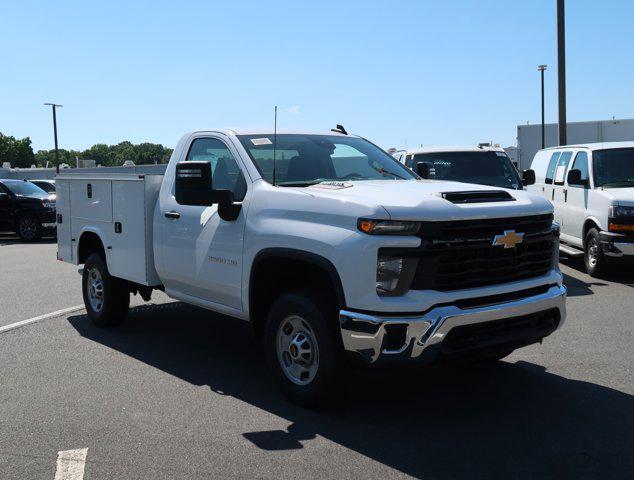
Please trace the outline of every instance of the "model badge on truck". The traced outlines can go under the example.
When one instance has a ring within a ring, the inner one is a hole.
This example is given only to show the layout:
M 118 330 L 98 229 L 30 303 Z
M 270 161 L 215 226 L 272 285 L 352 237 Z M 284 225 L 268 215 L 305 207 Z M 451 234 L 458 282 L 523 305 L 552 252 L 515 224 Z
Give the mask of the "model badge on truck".
M 492 244 L 495 246 L 499 245 L 503 245 L 505 249 L 511 248 L 515 248 L 517 244 L 522 243 L 524 237 L 524 233 L 517 233 L 513 230 L 505 230 L 503 235 L 496 235 L 493 240 Z

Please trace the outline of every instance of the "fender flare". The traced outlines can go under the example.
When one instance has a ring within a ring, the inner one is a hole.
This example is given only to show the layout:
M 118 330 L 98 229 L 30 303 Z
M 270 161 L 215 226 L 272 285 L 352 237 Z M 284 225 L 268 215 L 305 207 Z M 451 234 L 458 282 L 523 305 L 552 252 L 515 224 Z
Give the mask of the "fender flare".
M 79 263 L 79 249 L 82 237 L 87 233 L 91 233 L 96 235 L 99 239 L 104 247 L 104 251 L 106 258 L 106 266 L 108 263 L 108 253 L 110 246 L 105 240 L 105 236 L 100 228 L 95 227 L 91 226 L 87 226 L 82 228 L 76 241 L 73 250 L 73 258 L 78 265 Z
M 253 282 L 255 273 L 260 262 L 265 259 L 275 257 L 303 261 L 321 268 L 328 274 L 332 282 L 339 305 L 345 308 L 345 295 L 340 276 L 336 268 L 332 262 L 323 256 L 307 251 L 296 249 L 275 247 L 271 248 L 266 248 L 260 251 L 256 254 L 252 263 L 249 278 L 249 313 L 254 311 L 253 301 L 254 296 L 252 293 L 254 282 Z

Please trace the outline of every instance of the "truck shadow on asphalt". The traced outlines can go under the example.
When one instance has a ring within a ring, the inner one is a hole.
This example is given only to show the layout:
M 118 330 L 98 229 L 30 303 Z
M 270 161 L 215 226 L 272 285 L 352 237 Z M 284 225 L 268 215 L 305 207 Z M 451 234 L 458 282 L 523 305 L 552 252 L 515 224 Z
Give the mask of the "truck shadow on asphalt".
M 499 362 L 489 367 L 436 371 L 417 371 L 370 375 L 352 374 L 342 395 L 341 407 L 325 412 L 310 411 L 293 405 L 278 393 L 267 371 L 259 345 L 251 338 L 249 324 L 176 302 L 169 304 L 133 308 L 125 324 L 109 331 L 93 326 L 85 315 L 71 316 L 68 320 L 80 335 L 196 385 L 209 385 L 213 395 L 228 395 L 288 420 L 291 425 L 285 430 L 239 432 L 256 447 L 270 451 L 300 449 L 318 435 L 407 474 L 425 478 L 541 478 L 627 478 L 634 467 L 631 444 L 634 433 L 634 396 L 610 388 L 549 373 L 544 367 L 528 362 Z M 324 458 L 324 470 L 335 467 Z
M 0 246 L 12 245 L 17 244 L 33 245 L 40 244 L 47 244 L 56 243 L 57 240 L 56 237 L 48 237 L 46 236 L 37 241 L 31 242 L 26 242 L 22 240 L 18 237 L 10 234 L 11 233 L 4 233 L 0 232 Z

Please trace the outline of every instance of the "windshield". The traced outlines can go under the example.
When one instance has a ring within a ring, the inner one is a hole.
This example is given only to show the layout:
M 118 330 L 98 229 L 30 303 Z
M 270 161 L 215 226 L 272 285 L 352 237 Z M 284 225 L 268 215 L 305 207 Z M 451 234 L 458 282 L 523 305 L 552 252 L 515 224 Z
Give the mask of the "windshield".
M 278 134 L 276 138 L 275 163 L 275 184 L 282 186 L 303 186 L 328 181 L 367 180 L 393 180 L 404 179 L 411 180 L 417 177 L 380 148 L 361 138 L 353 137 L 328 135 Z M 242 135 L 238 137 L 265 180 L 273 184 L 273 134 L 267 135 Z
M 593 165 L 595 186 L 610 188 L 629 187 L 634 186 L 634 148 L 623 148 L 621 149 L 598 150 L 593 152 Z
M 522 183 L 516 170 L 508 157 L 504 152 L 496 151 L 454 151 L 450 152 L 435 152 L 416 154 L 405 163 L 414 170 L 419 160 L 430 165 L 430 179 L 446 180 L 515 189 L 522 189 Z
M 4 180 L 3 183 L 13 194 L 18 195 L 26 195 L 49 196 L 46 192 L 37 186 L 29 182 L 17 180 Z
M 37 181 L 35 181 L 31 183 L 33 183 L 40 188 L 48 193 L 55 193 L 55 185 L 51 183 L 47 182 Z

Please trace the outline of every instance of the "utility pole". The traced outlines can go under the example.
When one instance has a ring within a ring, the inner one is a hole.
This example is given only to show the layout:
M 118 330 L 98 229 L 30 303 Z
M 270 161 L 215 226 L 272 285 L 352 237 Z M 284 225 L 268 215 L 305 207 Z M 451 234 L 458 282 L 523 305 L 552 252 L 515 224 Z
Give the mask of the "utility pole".
M 538 66 L 538 70 L 541 72 L 541 148 L 544 149 L 545 147 L 545 111 L 544 88 L 544 72 L 547 68 L 547 65 L 543 64 Z
M 559 139 L 559 145 L 567 145 L 567 139 L 566 101 L 566 86 L 565 63 L 565 23 L 564 0 L 557 0 L 557 28 L 558 50 L 558 101 L 559 117 L 558 121 Z
M 59 174 L 59 163 L 58 142 L 57 134 L 56 113 L 56 107 L 63 107 L 63 105 L 56 104 L 52 103 L 45 103 L 44 105 L 52 107 L 53 118 L 54 138 L 55 150 L 55 154 L 56 174 Z

